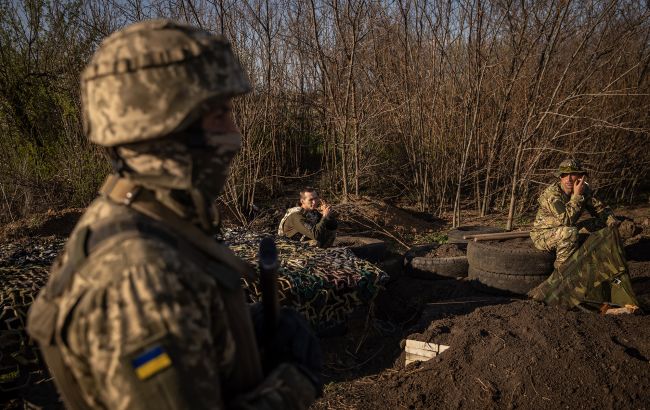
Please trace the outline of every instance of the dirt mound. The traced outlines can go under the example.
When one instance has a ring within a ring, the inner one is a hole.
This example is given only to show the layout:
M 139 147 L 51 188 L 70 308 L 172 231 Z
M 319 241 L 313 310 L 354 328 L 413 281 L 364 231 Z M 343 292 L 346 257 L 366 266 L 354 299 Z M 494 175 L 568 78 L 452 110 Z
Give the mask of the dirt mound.
M 588 313 L 570 312 L 529 301 L 517 301 L 513 303 L 479 308 L 469 315 L 434 321 L 425 332 L 409 337 L 449 344 L 451 348 L 431 361 L 404 367 L 402 355 L 394 367 L 374 377 L 367 377 L 354 382 L 345 393 L 348 403 L 359 408 L 374 408 L 377 402 L 388 408 L 613 408 L 643 408 L 650 404 L 647 392 L 650 387 L 650 380 L 647 376 L 650 354 L 650 318 L 646 316 L 605 317 Z M 336 399 L 337 392 L 333 391 L 332 399 Z
M 342 234 L 358 235 L 383 238 L 398 242 L 405 248 L 410 241 L 404 237 L 416 234 L 426 234 L 439 230 L 446 225 L 446 221 L 437 219 L 428 214 L 424 214 L 395 206 L 382 201 L 365 197 L 350 197 L 346 203 L 330 201 L 339 223 L 338 232 Z M 276 232 L 280 221 L 288 208 L 296 206 L 296 201 L 293 196 L 289 198 L 282 197 L 276 198 L 270 203 L 260 208 L 256 208 L 248 227 L 261 232 Z M 228 227 L 241 226 L 241 219 L 230 210 L 225 207 L 220 207 L 223 225 Z
M 427 254 L 426 257 L 435 258 L 453 257 L 464 256 L 466 255 L 466 250 L 464 250 L 456 244 L 443 244 L 438 247 Z
M 48 236 L 67 237 L 71 232 L 74 227 L 85 210 L 77 208 L 71 208 L 59 211 L 55 211 L 51 210 L 44 213 L 32 215 L 28 217 L 8 224 L 4 226 L 0 227 L 0 240 L 6 240 L 29 237 L 43 237 Z
M 333 207 L 338 213 L 338 217 L 344 230 L 354 230 L 359 231 L 368 230 L 391 231 L 401 235 L 408 233 L 413 233 L 430 232 L 440 228 L 444 223 L 423 220 L 420 215 L 416 215 L 412 212 L 386 203 L 382 201 L 365 198 L 356 199 L 345 203 L 337 204 Z

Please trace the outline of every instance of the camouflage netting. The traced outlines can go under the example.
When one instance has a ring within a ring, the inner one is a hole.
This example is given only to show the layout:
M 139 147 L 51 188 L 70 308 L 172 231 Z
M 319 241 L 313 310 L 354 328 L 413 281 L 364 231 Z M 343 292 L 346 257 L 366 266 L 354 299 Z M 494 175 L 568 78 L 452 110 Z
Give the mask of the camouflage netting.
M 370 263 L 355 256 L 347 248 L 333 248 L 324 250 L 282 238 L 276 238 L 281 264 L 279 271 L 279 289 L 281 304 L 297 309 L 306 316 L 318 332 L 345 322 L 352 311 L 359 305 L 371 303 L 387 276 L 382 270 Z M 0 245 L 0 279 L 2 283 L 0 290 L 0 371 L 0 391 L 17 388 L 27 382 L 28 371 L 38 364 L 36 348 L 26 336 L 24 329 L 27 312 L 38 292 L 46 283 L 50 265 L 55 257 L 63 248 L 64 239 L 31 239 L 25 243 L 11 243 Z M 239 256 L 257 266 L 259 243 L 264 235 L 239 229 L 224 231 L 223 238 Z M 244 280 L 244 286 L 251 302 L 260 301 L 260 290 L 257 282 L 250 283 Z
M 371 263 L 357 257 L 348 249 L 344 248 L 321 249 L 299 242 L 280 237 L 274 237 L 279 254 L 280 266 L 278 274 L 279 284 L 280 303 L 294 308 L 306 316 L 318 332 L 345 322 L 352 311 L 359 305 L 371 303 L 380 289 L 382 284 L 388 277 L 386 273 Z M 246 231 L 242 229 L 225 229 L 222 238 L 238 256 L 257 266 L 259 244 L 262 238 L 267 235 Z M 258 302 L 262 296 L 257 282 L 244 281 L 244 287 L 251 302 Z
M 0 246 L 0 278 L 2 285 L 0 289 L 0 394 L 24 387 L 29 382 L 30 371 L 38 368 L 39 364 L 36 346 L 26 336 L 24 331 L 27 312 L 39 290 L 46 283 L 50 264 L 63 245 L 62 239 L 53 241 L 41 241 L 24 246 L 15 243 L 7 244 Z

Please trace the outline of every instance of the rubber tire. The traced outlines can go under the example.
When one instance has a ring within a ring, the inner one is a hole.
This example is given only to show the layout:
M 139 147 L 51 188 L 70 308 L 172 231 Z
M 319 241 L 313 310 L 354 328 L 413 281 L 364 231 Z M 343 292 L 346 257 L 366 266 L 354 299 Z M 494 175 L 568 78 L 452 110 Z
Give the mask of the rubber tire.
M 469 235 L 506 232 L 505 230 L 500 228 L 487 226 L 461 226 L 448 232 L 447 236 L 448 238 L 448 243 L 468 243 L 468 240 L 462 238 L 465 235 Z
M 414 256 L 419 253 L 433 250 L 439 246 L 438 244 L 430 244 L 428 245 L 422 245 L 412 248 L 405 254 L 404 263 L 406 272 L 411 276 L 422 279 L 437 279 L 442 277 L 447 278 L 467 277 L 468 271 L 468 263 L 467 256 L 434 258 L 432 257 L 422 257 Z
M 345 247 L 351 250 L 354 255 L 360 258 L 374 263 L 383 261 L 386 257 L 387 253 L 387 244 L 385 241 L 374 238 L 358 236 L 337 236 L 332 246 L 335 247 Z M 345 245 L 340 245 L 342 243 Z
M 467 256 L 470 266 L 478 270 L 512 275 L 535 276 L 548 276 L 554 269 L 553 264 L 556 257 L 553 253 L 532 249 L 513 248 L 508 246 L 508 242 L 486 241 L 481 241 L 477 242 L 472 241 L 468 242 Z
M 376 264 L 377 266 L 389 275 L 391 279 L 396 278 L 402 275 L 404 267 L 403 262 L 403 257 L 399 255 L 391 256 L 386 258 L 382 261 Z
M 519 295 L 524 295 L 547 279 L 549 275 L 513 275 L 479 270 L 470 265 L 468 272 L 468 278 L 473 280 L 473 285 L 477 290 L 489 293 L 505 293 Z
M 416 276 L 422 278 L 429 278 L 431 275 L 444 277 L 448 278 L 467 277 L 468 273 L 468 264 L 467 257 L 463 256 L 457 257 L 433 258 L 416 257 L 411 262 L 411 272 L 412 276 Z

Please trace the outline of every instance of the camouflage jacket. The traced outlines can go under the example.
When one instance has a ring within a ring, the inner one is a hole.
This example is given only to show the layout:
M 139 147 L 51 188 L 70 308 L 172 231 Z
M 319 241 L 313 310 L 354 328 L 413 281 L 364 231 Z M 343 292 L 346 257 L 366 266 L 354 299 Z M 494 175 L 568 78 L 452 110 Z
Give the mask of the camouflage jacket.
M 158 235 L 116 235 L 98 245 L 76 272 L 61 296 L 53 300 L 57 308 L 54 334 L 64 363 L 71 372 L 88 408 L 133 409 L 199 408 L 204 409 L 236 408 L 295 409 L 307 408 L 315 396 L 315 388 L 294 365 L 282 364 L 264 378 L 261 373 L 260 359 L 248 308 L 240 285 L 239 274 L 220 264 L 202 264 L 200 255 L 180 246 L 173 246 Z M 137 211 L 100 197 L 89 207 L 72 234 L 68 244 L 74 243 L 83 227 L 94 226 L 101 222 L 122 220 Z M 58 263 L 64 267 L 70 262 L 71 248 L 67 245 L 66 252 Z M 246 369 L 258 374 L 258 381 L 244 375 Z M 235 272 L 235 280 L 229 283 L 219 277 L 231 277 Z M 53 276 L 62 269 L 53 269 Z
M 330 215 L 324 217 L 317 211 L 310 211 L 300 210 L 300 211 L 289 214 L 283 224 L 282 229 L 284 235 L 290 238 L 297 238 L 317 241 L 318 247 L 330 247 L 336 234 L 336 230 L 338 226 L 336 219 Z
M 591 188 L 587 185 L 584 190 L 583 195 L 575 195 L 569 196 L 563 191 L 559 181 L 548 186 L 542 193 L 538 199 L 539 208 L 534 222 L 532 232 L 548 229 L 575 225 L 585 210 L 589 212 L 592 216 L 601 220 L 604 224 L 609 216 L 614 215 L 611 209 L 593 195 Z

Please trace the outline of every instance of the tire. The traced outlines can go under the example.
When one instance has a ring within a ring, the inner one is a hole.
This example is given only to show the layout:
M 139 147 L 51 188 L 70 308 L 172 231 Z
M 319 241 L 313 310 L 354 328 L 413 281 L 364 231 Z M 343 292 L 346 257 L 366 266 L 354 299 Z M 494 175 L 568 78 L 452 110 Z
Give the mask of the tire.
M 508 241 L 500 242 L 495 241 L 485 242 L 481 241 L 477 242 L 471 241 L 468 243 L 467 256 L 469 265 L 477 270 L 512 275 L 535 276 L 548 276 L 554 269 L 553 265 L 555 258 L 555 254 L 530 248 L 515 248 L 508 245 Z
M 391 278 L 395 278 L 399 276 L 403 273 L 403 258 L 398 255 L 396 256 L 388 257 L 382 261 L 377 264 L 378 267 L 388 274 Z
M 478 234 L 497 233 L 504 232 L 504 229 L 499 228 L 495 227 L 485 226 L 461 226 L 448 232 L 447 236 L 448 238 L 448 243 L 468 243 L 468 240 L 462 238 L 465 235 L 473 235 Z
M 468 262 L 466 256 L 434 258 L 436 257 L 420 257 L 415 255 L 433 250 L 439 246 L 438 244 L 431 244 L 414 247 L 405 254 L 404 263 L 407 272 L 410 276 L 425 279 L 436 279 L 441 277 L 448 278 L 466 277 L 468 270 Z
M 547 279 L 549 275 L 513 275 L 479 270 L 472 266 L 469 266 L 468 278 L 473 280 L 472 284 L 477 290 L 489 293 L 505 293 L 519 295 L 525 295 L 531 290 Z
M 417 275 L 418 277 L 427 278 L 432 275 L 446 277 L 450 278 L 465 277 L 468 275 L 468 264 L 467 257 L 463 256 L 457 257 L 433 258 L 416 257 L 411 262 L 411 271 L 413 276 Z
M 345 247 L 351 250 L 354 255 L 360 258 L 374 263 L 383 261 L 386 257 L 387 251 L 387 246 L 386 242 L 375 238 L 356 236 L 337 236 L 332 246 L 335 247 Z

